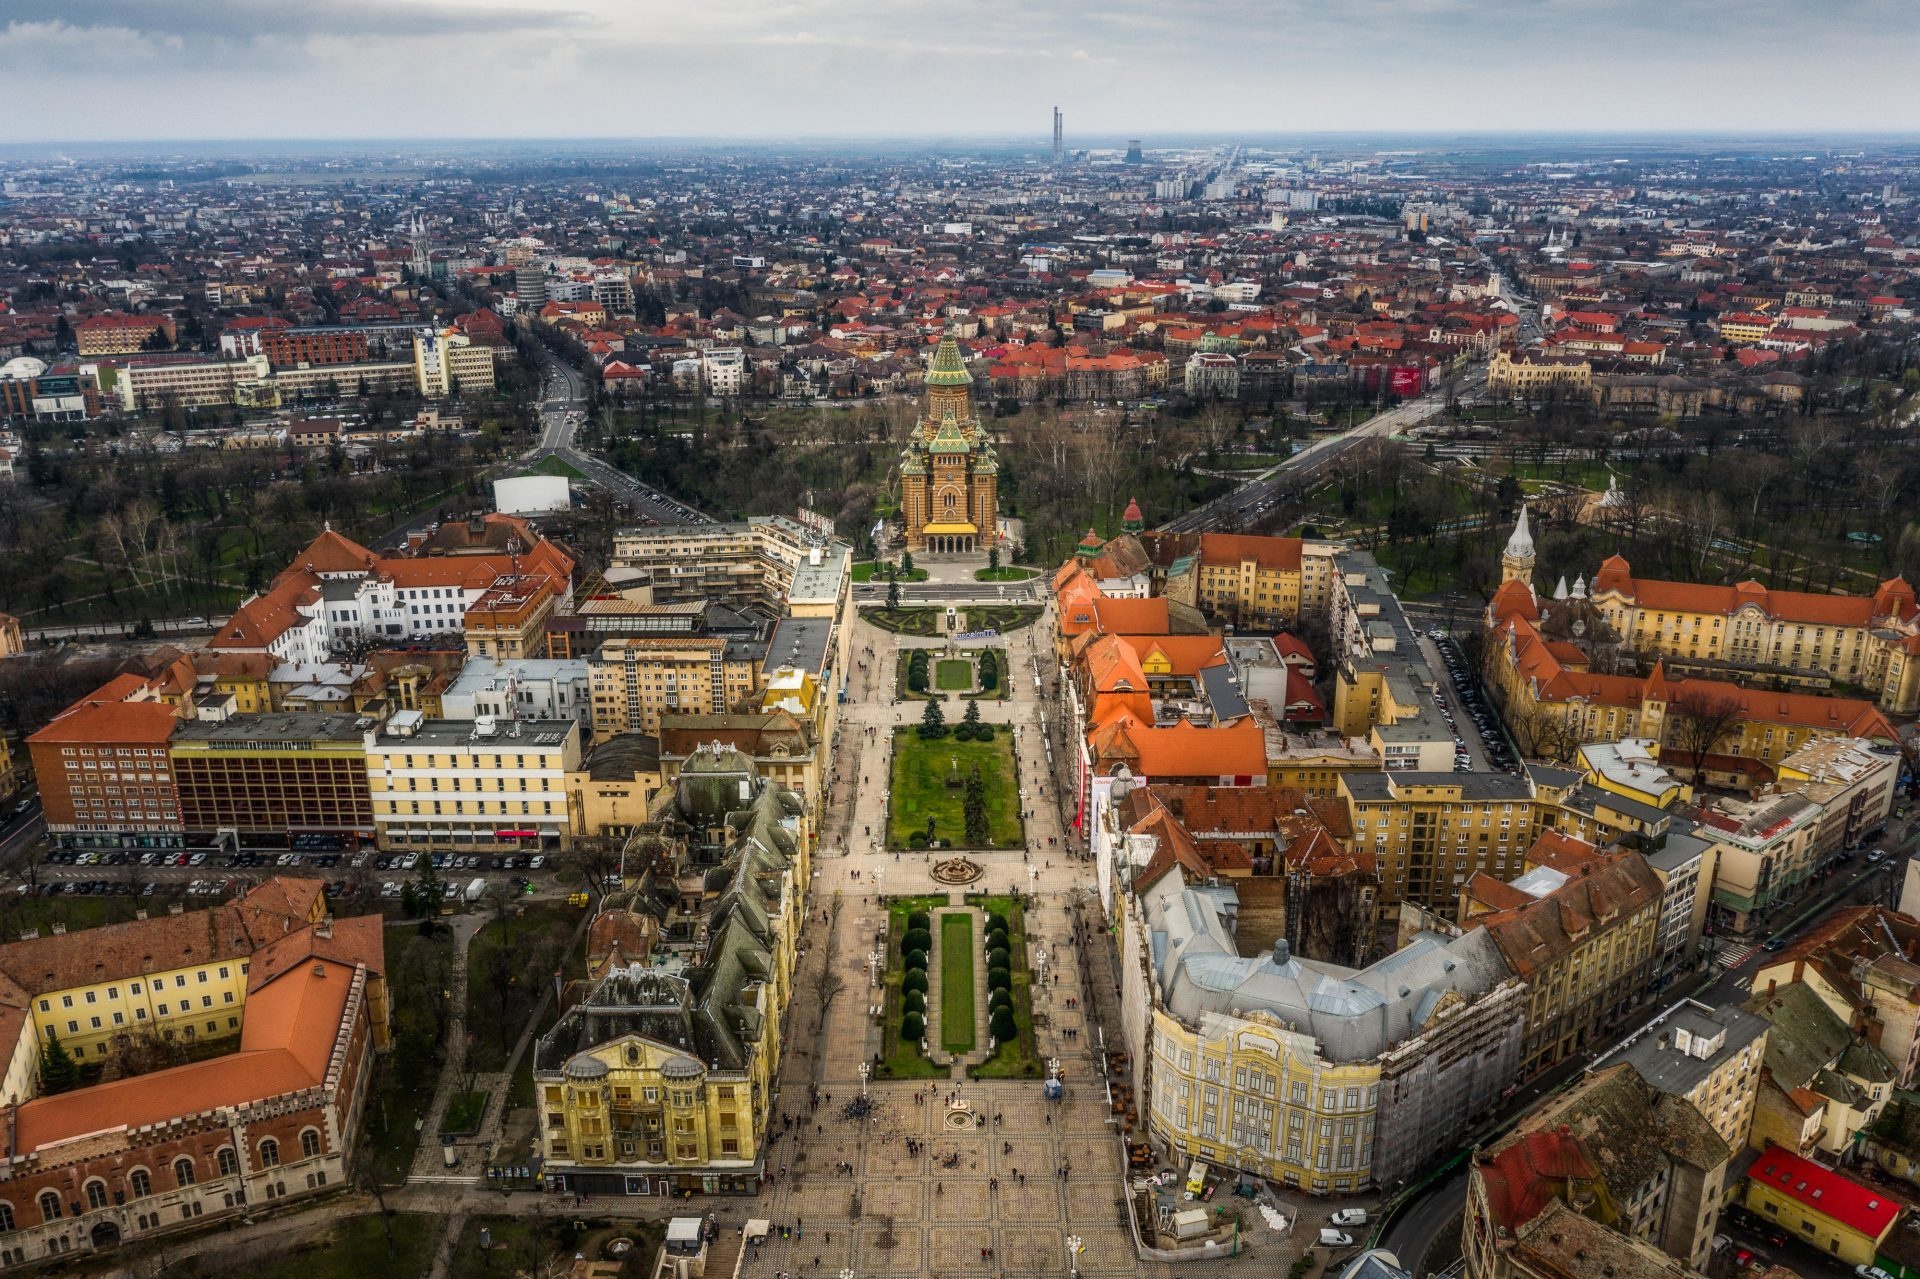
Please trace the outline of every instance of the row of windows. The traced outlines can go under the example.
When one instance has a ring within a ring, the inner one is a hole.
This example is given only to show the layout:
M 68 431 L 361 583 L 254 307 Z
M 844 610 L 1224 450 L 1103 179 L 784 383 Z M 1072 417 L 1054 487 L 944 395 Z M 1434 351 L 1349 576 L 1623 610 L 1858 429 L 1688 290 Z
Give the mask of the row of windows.
M 58 1191 L 47 1189 L 38 1196 L 37 1203 L 43 1224 L 61 1219 L 70 1207 L 75 1214 L 108 1208 L 111 1198 L 106 1181 L 95 1176 L 84 1183 L 85 1208 L 78 1203 L 65 1205 Z M 152 1176 L 145 1168 L 135 1168 L 127 1176 L 127 1194 L 134 1199 L 146 1198 L 153 1193 Z M 197 1172 L 194 1160 L 184 1156 L 173 1162 L 171 1170 L 176 1187 L 184 1189 L 197 1184 Z M 281 1160 L 279 1142 L 273 1138 L 262 1138 L 257 1147 L 259 1166 L 263 1168 L 278 1166 Z M 238 1153 L 231 1147 L 222 1147 L 216 1154 L 216 1166 L 220 1177 L 236 1176 L 239 1172 Z M 301 1132 L 299 1139 L 303 1158 L 315 1158 L 321 1153 L 322 1143 L 318 1129 L 308 1128 Z M 9 1232 L 18 1228 L 12 1203 L 0 1199 L 0 1232 Z

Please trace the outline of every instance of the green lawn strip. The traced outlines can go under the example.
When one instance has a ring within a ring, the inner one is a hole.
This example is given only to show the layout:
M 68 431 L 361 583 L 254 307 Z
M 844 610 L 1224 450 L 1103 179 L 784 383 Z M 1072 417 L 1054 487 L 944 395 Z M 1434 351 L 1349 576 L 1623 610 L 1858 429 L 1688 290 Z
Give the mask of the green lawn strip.
M 483 1091 L 458 1092 L 450 1098 L 441 1125 L 441 1132 L 458 1134 L 476 1132 L 483 1119 L 489 1095 Z
M 889 843 L 904 849 L 912 832 L 925 830 L 929 815 L 936 819 L 935 837 L 955 846 L 964 838 L 964 786 L 949 787 L 945 783 L 957 764 L 958 777 L 965 779 L 976 762 L 980 765 L 986 790 L 986 805 L 992 847 L 1019 847 L 1022 831 L 1010 736 L 1003 729 L 988 742 L 962 741 L 949 737 L 923 742 L 915 728 L 896 729 L 890 783 Z
M 548 456 L 540 460 L 532 469 L 534 473 L 557 476 L 584 481 L 587 477 L 577 468 L 558 456 Z
M 915 911 L 931 911 L 947 903 L 945 895 L 889 899 L 889 942 L 888 965 L 884 976 L 883 1041 L 879 1077 L 898 1079 L 932 1078 L 945 1074 L 921 1053 L 917 1042 L 902 1039 L 899 1030 L 903 1009 L 904 957 L 899 946 L 907 930 L 907 918 Z
M 1043 1073 L 1043 1065 L 1036 1047 L 1032 1022 L 1032 976 L 1026 964 L 1026 940 L 1024 932 L 1024 908 L 1016 898 L 1001 896 L 969 896 L 968 902 L 983 908 L 989 916 L 1002 914 L 1008 922 L 1011 986 L 1011 994 L 1018 1033 L 1013 1040 L 997 1044 L 991 1057 L 972 1071 L 975 1078 L 1039 1078 Z
M 935 687 L 942 692 L 963 692 L 971 689 L 974 681 L 973 663 L 965 659 L 941 659 L 935 665 Z
M 431 1268 L 432 1254 L 444 1222 L 441 1217 L 426 1214 L 398 1213 L 389 1218 L 395 1247 L 389 1255 L 385 1229 L 377 1213 L 346 1218 L 275 1257 L 250 1263 L 247 1269 L 251 1279 L 360 1279 L 368 1275 L 425 1275 Z
M 991 583 L 1002 583 L 1026 581 L 1037 575 L 1040 570 L 1016 566 L 1003 566 L 997 569 L 992 568 L 976 570 L 974 575 L 976 580 Z
M 943 1047 L 950 1053 L 961 1054 L 972 1050 L 976 1042 L 974 1012 L 972 918 L 965 914 L 949 914 L 940 917 L 941 935 L 941 1034 Z
M 854 583 L 883 582 L 891 579 L 881 566 L 872 561 L 861 561 L 852 565 L 851 578 Z M 918 582 L 927 580 L 929 573 L 926 569 L 916 568 L 909 571 L 896 571 L 896 578 L 903 582 Z

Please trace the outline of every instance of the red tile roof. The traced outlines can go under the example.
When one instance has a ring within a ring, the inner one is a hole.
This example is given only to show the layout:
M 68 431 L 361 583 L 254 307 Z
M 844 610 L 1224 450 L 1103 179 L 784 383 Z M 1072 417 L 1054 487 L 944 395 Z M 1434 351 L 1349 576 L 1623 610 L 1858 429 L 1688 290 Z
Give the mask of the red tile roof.
M 1601 1172 L 1582 1142 L 1564 1128 L 1527 1132 L 1493 1154 L 1480 1156 L 1479 1167 L 1491 1214 L 1497 1224 L 1512 1232 L 1539 1215 L 1551 1201 L 1564 1198 L 1570 1182 L 1597 1182 Z
M 1860 1183 L 1769 1143 L 1749 1173 L 1751 1180 L 1792 1199 L 1813 1212 L 1825 1216 L 1858 1233 L 1877 1241 L 1890 1229 L 1900 1214 L 1902 1203 L 1884 1191 Z

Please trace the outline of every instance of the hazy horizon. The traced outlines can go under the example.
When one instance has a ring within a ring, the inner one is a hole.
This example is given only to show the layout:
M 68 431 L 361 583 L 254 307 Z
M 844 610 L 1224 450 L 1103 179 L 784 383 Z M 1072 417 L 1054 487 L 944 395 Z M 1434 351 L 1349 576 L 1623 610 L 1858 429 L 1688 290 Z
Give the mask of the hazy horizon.
M 1838 0 L 1816 7 L 1780 0 L 1618 0 L 1603 6 L 1584 0 L 1350 0 L 1337 7 L 1304 0 L 1228 0 L 1180 5 L 1107 0 L 1096 10 L 1049 1 L 978 0 L 967 6 L 851 0 L 825 5 L 759 0 L 699 8 L 656 0 L 175 0 L 10 0 L 0 41 L 26 129 L 54 144 L 231 141 L 628 138 L 685 140 L 1047 138 L 1054 105 L 1065 111 L 1068 146 L 1125 137 L 1526 132 L 1767 136 L 1902 135 L 1920 130 L 1920 98 L 1908 85 L 1920 48 L 1920 7 L 1883 0 Z

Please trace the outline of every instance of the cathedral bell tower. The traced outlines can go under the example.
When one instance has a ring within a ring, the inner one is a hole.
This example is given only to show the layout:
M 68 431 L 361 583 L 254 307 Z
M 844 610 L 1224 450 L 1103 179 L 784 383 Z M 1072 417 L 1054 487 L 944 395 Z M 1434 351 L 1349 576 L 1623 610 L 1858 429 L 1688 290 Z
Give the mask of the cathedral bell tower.
M 1530 584 L 1534 574 L 1536 555 L 1534 544 L 1530 533 L 1528 507 L 1523 503 L 1520 510 L 1518 521 L 1501 557 L 1501 579 L 1503 583 L 1515 580 Z

